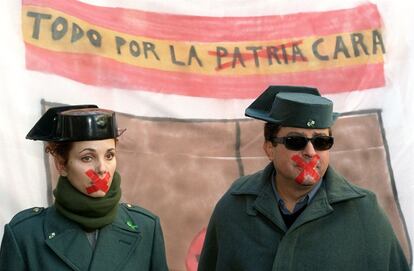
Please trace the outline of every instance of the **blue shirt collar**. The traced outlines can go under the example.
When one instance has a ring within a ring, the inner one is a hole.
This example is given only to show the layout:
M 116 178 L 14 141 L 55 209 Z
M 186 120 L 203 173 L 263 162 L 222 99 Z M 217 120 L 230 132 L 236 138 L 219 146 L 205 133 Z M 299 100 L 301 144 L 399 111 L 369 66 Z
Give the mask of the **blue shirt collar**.
M 272 186 L 274 194 L 278 203 L 280 211 L 284 214 L 289 215 L 289 214 L 293 214 L 304 207 L 304 206 L 309 205 L 309 204 L 313 198 L 314 198 L 322 184 L 322 180 L 316 183 L 316 184 L 308 194 L 307 194 L 298 201 L 295 206 L 293 212 L 291 212 L 286 208 L 285 203 L 278 193 L 276 187 L 275 183 L 276 171 L 273 171 L 273 173 L 271 179 Z

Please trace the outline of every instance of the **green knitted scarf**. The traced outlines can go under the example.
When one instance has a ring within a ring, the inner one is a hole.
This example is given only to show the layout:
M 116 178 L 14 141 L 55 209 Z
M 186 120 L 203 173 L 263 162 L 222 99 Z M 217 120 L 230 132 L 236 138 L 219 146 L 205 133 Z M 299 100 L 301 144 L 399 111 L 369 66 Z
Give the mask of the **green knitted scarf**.
M 53 193 L 55 197 L 55 207 L 62 215 L 81 225 L 84 230 L 89 231 L 98 229 L 113 222 L 117 213 L 118 203 L 121 197 L 120 180 L 120 175 L 115 171 L 110 189 L 104 197 L 96 198 L 85 195 L 72 186 L 67 177 L 60 176 L 58 182 L 57 186 Z

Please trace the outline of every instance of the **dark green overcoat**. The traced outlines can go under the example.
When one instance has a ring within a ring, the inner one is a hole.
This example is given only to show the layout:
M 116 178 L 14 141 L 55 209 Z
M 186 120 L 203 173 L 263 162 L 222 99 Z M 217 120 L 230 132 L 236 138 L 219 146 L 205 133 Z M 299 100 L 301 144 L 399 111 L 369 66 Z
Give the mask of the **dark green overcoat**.
M 323 179 L 324 183 L 310 204 L 288 230 L 284 224 L 271 185 L 271 175 L 274 169 L 271 164 L 253 175 L 243 177 L 236 181 L 216 206 L 210 221 L 199 263 L 198 271 L 346 271 L 380 271 L 384 270 L 395 271 L 409 270 L 405 257 L 391 226 L 372 192 L 357 187 L 349 183 L 329 167 Z
M 158 217 L 141 208 L 127 204 L 120 204 L 115 222 L 100 229 L 94 252 L 87 239 L 85 232 L 75 223 L 59 214 L 53 206 L 45 209 L 41 208 L 28 209 L 17 214 L 5 228 L 0 254 L 0 271 L 21 271 L 25 270 L 38 271 L 106 271 L 119 270 L 167 271 L 165 252 L 163 237 Z

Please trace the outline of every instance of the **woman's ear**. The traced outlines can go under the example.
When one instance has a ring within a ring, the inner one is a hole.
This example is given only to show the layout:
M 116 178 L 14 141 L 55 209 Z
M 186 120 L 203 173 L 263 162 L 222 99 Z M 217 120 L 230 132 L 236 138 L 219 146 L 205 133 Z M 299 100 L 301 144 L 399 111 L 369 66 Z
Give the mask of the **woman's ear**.
M 61 157 L 57 155 L 54 155 L 53 157 L 56 170 L 57 170 L 60 176 L 66 177 L 67 175 L 67 173 L 64 159 Z
M 267 140 L 265 140 L 263 144 L 263 149 L 265 152 L 270 161 L 273 161 L 274 159 L 274 147 L 272 143 L 273 142 L 271 142 Z

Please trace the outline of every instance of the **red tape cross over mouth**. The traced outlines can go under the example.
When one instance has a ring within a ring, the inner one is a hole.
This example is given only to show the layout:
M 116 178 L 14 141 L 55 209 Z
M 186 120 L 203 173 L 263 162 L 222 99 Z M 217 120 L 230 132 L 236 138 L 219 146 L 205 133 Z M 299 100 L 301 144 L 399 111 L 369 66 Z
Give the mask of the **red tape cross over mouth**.
M 320 175 L 319 174 L 315 169 L 315 167 L 320 159 L 319 155 L 315 155 L 308 163 L 304 160 L 298 155 L 293 155 L 292 159 L 299 167 L 303 169 L 301 173 L 295 178 L 295 181 L 301 185 L 304 181 L 306 176 L 310 176 L 311 177 L 316 181 L 320 179 Z
M 90 194 L 96 192 L 100 190 L 106 193 L 109 189 L 108 182 L 109 182 L 110 174 L 107 172 L 103 178 L 98 177 L 100 176 L 93 170 L 91 169 L 85 172 L 85 174 L 91 179 L 92 183 L 92 185 L 86 188 L 87 193 Z

